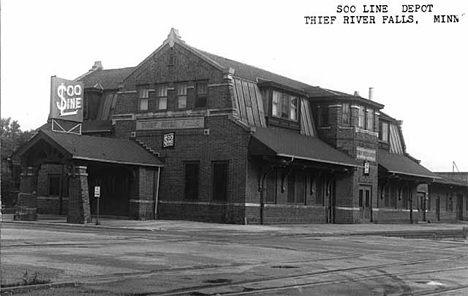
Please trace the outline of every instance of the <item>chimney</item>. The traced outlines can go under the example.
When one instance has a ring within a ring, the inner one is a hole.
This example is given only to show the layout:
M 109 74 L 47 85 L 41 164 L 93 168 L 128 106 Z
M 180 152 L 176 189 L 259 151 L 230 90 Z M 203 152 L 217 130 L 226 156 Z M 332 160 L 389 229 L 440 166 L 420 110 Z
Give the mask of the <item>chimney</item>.
M 100 61 L 95 61 L 95 62 L 90 71 L 103 70 L 102 62 Z
M 373 98 L 374 96 L 374 91 L 373 87 L 369 87 L 369 95 L 368 99 L 371 100 L 375 99 Z
M 355 91 L 354 94 L 354 96 L 360 96 L 359 92 L 357 91 Z

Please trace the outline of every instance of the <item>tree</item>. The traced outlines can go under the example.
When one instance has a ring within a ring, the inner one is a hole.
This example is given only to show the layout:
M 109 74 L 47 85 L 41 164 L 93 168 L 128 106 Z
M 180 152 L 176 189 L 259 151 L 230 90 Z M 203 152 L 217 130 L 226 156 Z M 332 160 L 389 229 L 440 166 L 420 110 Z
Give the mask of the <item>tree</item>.
M 6 207 L 11 207 L 15 205 L 19 188 L 19 168 L 13 166 L 9 159 L 13 152 L 28 141 L 33 134 L 33 131 L 22 131 L 17 120 L 13 120 L 10 118 L 1 118 L 0 125 L 1 155 L 1 196 L 2 204 Z

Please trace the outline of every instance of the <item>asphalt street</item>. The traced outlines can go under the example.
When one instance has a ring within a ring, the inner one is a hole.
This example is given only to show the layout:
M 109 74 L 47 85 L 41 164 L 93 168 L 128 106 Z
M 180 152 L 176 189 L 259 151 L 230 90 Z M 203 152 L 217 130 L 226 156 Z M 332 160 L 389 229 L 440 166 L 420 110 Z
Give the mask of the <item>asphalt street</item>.
M 265 231 L 245 232 L 200 231 L 192 232 L 188 229 L 154 231 L 114 228 L 82 227 L 12 223 L 1 223 L 1 259 L 2 285 L 9 286 L 23 278 L 25 271 L 51 283 L 27 288 L 8 288 L 2 290 L 2 295 L 235 295 L 468 295 L 468 242 L 463 239 L 408 239 L 393 237 L 354 235 L 337 236 L 289 235 L 284 233 Z

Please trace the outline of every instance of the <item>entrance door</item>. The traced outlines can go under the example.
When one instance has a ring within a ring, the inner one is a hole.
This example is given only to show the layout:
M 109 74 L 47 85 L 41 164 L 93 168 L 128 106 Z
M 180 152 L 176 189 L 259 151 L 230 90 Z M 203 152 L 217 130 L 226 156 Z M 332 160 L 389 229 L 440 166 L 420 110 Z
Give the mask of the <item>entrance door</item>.
M 372 195 L 371 186 L 360 186 L 359 191 L 359 204 L 361 217 L 361 221 L 364 222 L 371 222 L 372 220 Z
M 458 220 L 463 220 L 463 195 L 459 194 L 457 196 L 457 202 L 458 216 Z
M 440 221 L 440 199 L 439 195 L 436 199 L 436 211 L 437 221 Z
M 99 209 L 100 215 L 119 216 L 128 217 L 129 213 L 130 188 L 131 178 L 128 172 L 125 170 L 114 167 L 101 166 L 103 167 L 100 167 L 89 169 L 90 173 L 88 178 L 89 186 L 90 206 L 92 215 L 96 215 L 97 211 L 97 202 L 99 202 Z M 100 186 L 101 195 L 99 199 L 94 198 L 94 186 Z
M 335 183 L 333 180 L 333 183 L 329 185 L 329 198 L 328 219 L 329 223 L 335 223 L 335 208 L 336 204 L 335 187 Z
M 417 207 L 419 215 L 419 220 L 426 221 L 426 215 L 425 211 L 426 211 L 425 193 L 421 193 L 419 192 L 417 193 L 418 199 L 418 203 Z

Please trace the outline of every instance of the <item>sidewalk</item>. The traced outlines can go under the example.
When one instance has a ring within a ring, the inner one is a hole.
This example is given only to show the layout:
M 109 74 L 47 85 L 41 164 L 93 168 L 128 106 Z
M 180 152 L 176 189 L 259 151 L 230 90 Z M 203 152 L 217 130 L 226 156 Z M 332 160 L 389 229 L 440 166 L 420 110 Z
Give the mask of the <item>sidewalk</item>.
M 13 214 L 2 214 L 2 223 L 27 223 L 49 225 L 59 225 L 73 227 L 93 227 L 117 229 L 125 229 L 149 231 L 159 231 L 163 232 L 168 231 L 197 233 L 198 232 L 204 233 L 237 235 L 256 234 L 289 235 L 326 236 L 351 235 L 378 235 L 401 236 L 427 236 L 431 237 L 437 236 L 438 233 L 447 236 L 453 235 L 466 238 L 468 231 L 468 222 L 462 222 L 450 224 L 446 223 L 393 224 L 292 224 L 270 225 L 236 225 L 173 220 L 143 220 L 145 221 L 108 218 L 100 218 L 100 225 L 95 225 L 95 220 L 93 217 L 93 223 L 83 225 L 66 223 L 66 216 L 46 215 L 39 215 L 38 221 L 13 221 Z

